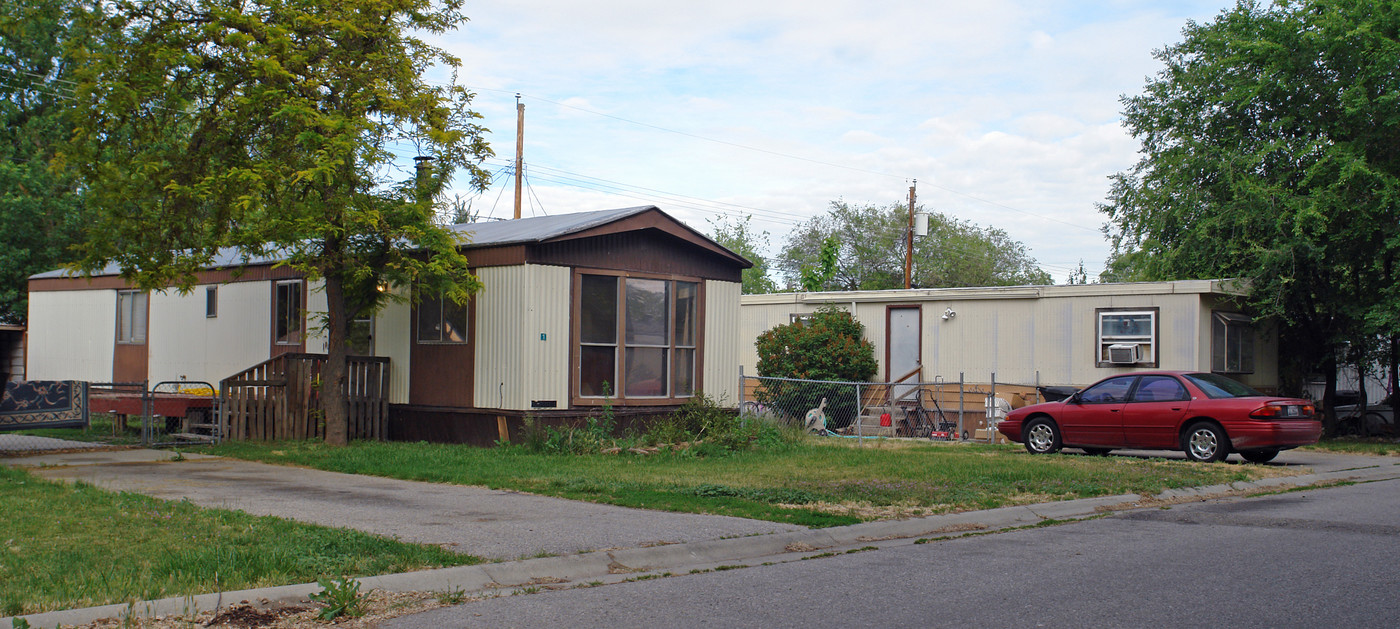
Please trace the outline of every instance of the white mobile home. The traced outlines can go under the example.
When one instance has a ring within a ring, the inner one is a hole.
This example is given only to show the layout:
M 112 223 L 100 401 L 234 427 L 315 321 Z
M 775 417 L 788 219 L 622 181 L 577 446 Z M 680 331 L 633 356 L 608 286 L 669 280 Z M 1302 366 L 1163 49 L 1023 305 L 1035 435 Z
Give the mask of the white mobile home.
M 1256 325 L 1237 303 L 1244 293 L 1236 283 L 1219 279 L 1142 283 L 832 292 L 747 295 L 741 298 L 742 362 L 745 375 L 756 375 L 757 358 L 753 342 L 762 331 L 793 321 L 826 305 L 847 309 L 866 326 L 867 338 L 875 345 L 881 380 L 896 380 L 917 369 L 919 380 L 957 380 L 960 373 L 970 382 L 998 381 L 1003 383 L 1084 386 L 1111 374 L 1138 369 L 1171 369 L 1212 371 L 1229 375 L 1259 389 L 1278 387 L 1277 342 L 1272 330 Z

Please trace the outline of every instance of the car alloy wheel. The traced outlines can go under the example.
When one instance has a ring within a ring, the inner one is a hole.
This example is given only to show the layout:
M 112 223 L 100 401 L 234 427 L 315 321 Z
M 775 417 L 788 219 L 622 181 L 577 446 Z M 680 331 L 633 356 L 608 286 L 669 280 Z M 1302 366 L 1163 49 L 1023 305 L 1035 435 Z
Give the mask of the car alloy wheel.
M 1185 440 L 1185 449 L 1189 459 L 1205 462 L 1215 462 L 1223 460 L 1228 454 L 1229 448 L 1228 442 L 1221 430 L 1212 424 L 1206 423 L 1199 423 L 1190 429 Z
M 1028 451 L 1034 454 L 1043 454 L 1054 453 L 1060 449 L 1060 439 L 1056 427 L 1047 420 L 1039 419 L 1032 422 L 1028 428 L 1025 438 L 1025 444 Z

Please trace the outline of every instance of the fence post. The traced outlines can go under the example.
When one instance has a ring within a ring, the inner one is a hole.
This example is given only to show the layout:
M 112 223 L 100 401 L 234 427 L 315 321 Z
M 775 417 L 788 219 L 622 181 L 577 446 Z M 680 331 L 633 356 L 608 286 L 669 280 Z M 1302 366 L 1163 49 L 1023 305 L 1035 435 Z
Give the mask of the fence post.
M 739 365 L 737 404 L 740 405 L 745 401 L 745 379 L 743 365 Z
M 987 403 L 989 404 L 984 423 L 986 427 L 987 433 L 988 443 L 994 443 L 994 438 L 992 424 L 997 412 L 996 383 L 996 377 L 995 372 L 991 372 L 991 378 L 990 394 Z
M 960 371 L 959 378 L 959 389 L 958 436 L 960 440 L 964 439 L 964 434 L 966 433 L 964 421 L 965 405 L 965 373 Z
M 862 385 L 858 384 L 854 384 L 856 408 L 856 416 L 854 420 L 856 423 L 856 433 L 859 446 L 863 446 L 863 423 L 862 419 L 864 408 L 862 390 Z

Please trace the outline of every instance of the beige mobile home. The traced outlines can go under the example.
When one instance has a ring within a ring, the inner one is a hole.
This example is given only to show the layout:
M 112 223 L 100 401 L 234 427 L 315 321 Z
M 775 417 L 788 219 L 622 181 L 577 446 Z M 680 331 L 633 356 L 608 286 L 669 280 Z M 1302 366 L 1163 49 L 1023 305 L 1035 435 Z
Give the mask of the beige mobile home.
M 352 353 L 389 359 L 388 433 L 391 438 L 491 443 L 528 413 L 540 417 L 578 415 L 610 402 L 621 416 L 674 407 L 699 392 L 733 401 L 738 377 L 740 272 L 752 264 L 652 206 L 455 226 L 465 236 L 463 250 L 485 287 L 466 307 L 426 297 L 418 305 L 394 304 L 355 324 Z M 314 324 L 326 303 L 318 287 L 273 260 L 238 261 L 231 253 L 225 264 L 202 271 L 193 293 L 132 291 L 114 270 L 91 278 L 70 277 L 57 270 L 30 278 L 29 378 L 122 382 L 197 380 L 215 383 L 280 355 L 324 352 L 327 345 Z
M 1277 388 L 1277 339 L 1267 327 L 1256 325 L 1237 303 L 1243 289 L 1235 281 L 1197 280 L 1171 282 L 802 293 L 747 295 L 741 298 L 742 362 L 745 375 L 756 375 L 757 354 L 752 343 L 761 332 L 832 304 L 850 311 L 864 324 L 881 366 L 877 379 L 895 381 L 917 369 L 920 381 L 957 381 L 961 373 L 968 382 L 990 382 L 994 373 L 998 383 L 1084 386 L 1111 374 L 1138 369 L 1173 369 L 1211 371 L 1229 375 L 1259 389 Z

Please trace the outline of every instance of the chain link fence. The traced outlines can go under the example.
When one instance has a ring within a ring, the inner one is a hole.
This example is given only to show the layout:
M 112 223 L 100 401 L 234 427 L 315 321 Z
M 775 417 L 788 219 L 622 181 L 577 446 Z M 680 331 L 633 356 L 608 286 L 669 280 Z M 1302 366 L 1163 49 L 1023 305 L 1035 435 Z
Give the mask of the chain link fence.
M 219 402 L 216 389 L 208 382 L 175 381 L 160 382 L 148 388 L 149 382 L 125 382 L 32 381 L 6 383 L 5 396 L 0 402 L 0 456 L 12 456 L 51 451 L 92 449 L 116 446 L 136 446 L 155 447 L 219 442 L 221 436 Z
M 812 433 L 860 438 L 877 437 L 994 442 L 1006 442 L 995 430 L 996 424 L 1014 408 L 1065 397 L 1074 391 L 1073 387 L 1051 387 L 1038 384 L 997 382 L 995 374 L 980 382 L 969 381 L 963 373 L 954 382 L 938 376 L 930 381 L 907 380 L 894 382 L 841 382 L 740 375 L 738 410 L 743 418 L 800 426 Z

